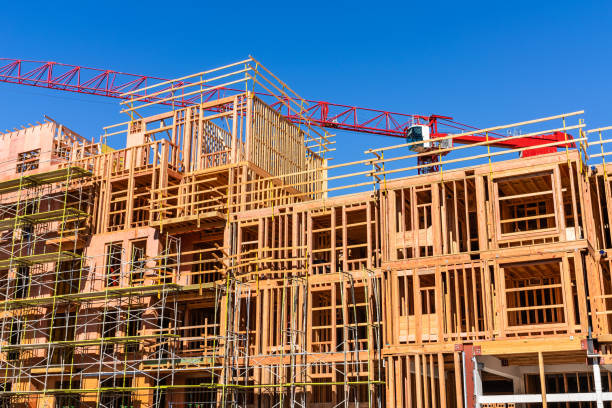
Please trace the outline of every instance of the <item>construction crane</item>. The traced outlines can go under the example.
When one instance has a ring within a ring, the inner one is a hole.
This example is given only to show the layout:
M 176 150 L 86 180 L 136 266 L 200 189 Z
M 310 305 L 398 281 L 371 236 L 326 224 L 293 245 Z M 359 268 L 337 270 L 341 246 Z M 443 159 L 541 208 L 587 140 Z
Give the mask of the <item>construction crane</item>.
M 466 133 L 477 128 L 457 122 L 450 116 L 405 114 L 383 110 L 364 108 L 321 101 L 305 100 L 307 108 L 299 115 L 289 111 L 283 112 L 283 103 L 271 104 L 290 121 L 296 124 L 310 123 L 325 128 L 402 138 L 410 142 L 423 142 L 414 145 L 413 150 L 423 153 L 451 147 L 452 143 L 465 144 L 475 144 L 485 142 L 491 147 L 521 149 L 521 156 L 525 157 L 554 152 L 557 148 L 574 147 L 574 142 L 552 146 L 536 147 L 554 142 L 568 141 L 572 139 L 571 135 L 560 132 L 507 140 L 494 133 L 461 135 L 448 139 L 436 140 L 449 135 L 438 130 L 440 125 Z M 100 69 L 54 62 L 0 58 L 0 82 L 33 86 L 57 90 L 124 99 L 129 99 L 123 94 L 169 80 L 154 76 L 131 74 L 112 70 Z M 432 164 L 419 168 L 420 173 L 438 171 L 437 160 L 449 151 L 429 155 L 425 154 L 418 156 L 418 164 Z M 170 102 L 159 102 L 176 107 L 184 107 L 197 103 L 203 96 L 199 95 L 189 98 L 180 98 Z M 234 90 L 219 88 L 206 92 L 206 97 L 210 99 L 221 96 L 221 92 Z M 130 96 L 145 96 L 144 102 L 155 102 L 155 96 L 133 95 Z

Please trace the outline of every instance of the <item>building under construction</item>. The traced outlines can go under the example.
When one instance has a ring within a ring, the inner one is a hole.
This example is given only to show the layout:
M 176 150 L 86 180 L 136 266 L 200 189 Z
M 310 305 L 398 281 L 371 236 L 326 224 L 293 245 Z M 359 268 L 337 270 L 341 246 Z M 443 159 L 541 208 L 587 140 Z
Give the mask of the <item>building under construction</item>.
M 334 137 L 309 118 L 304 100 L 253 58 L 219 68 L 125 92 L 121 106 L 127 121 L 106 127 L 100 140 L 89 140 L 51 119 L 0 136 L 0 407 L 50 408 L 356 407 L 467 408 L 478 407 L 612 407 L 612 296 L 611 257 L 612 190 L 606 165 L 607 128 L 587 130 L 579 111 L 486 129 L 440 134 L 418 123 L 397 146 L 373 147 L 353 162 L 331 164 Z M 122 140 L 123 148 L 111 148 L 110 140 Z

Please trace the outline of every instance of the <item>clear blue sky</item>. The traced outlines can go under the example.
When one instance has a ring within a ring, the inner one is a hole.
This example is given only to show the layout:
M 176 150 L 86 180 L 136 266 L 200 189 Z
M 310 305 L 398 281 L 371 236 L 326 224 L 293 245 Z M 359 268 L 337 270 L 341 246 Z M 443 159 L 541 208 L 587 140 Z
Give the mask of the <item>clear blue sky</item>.
M 590 2 L 546 2 L 518 1 L 469 3 L 465 2 L 298 2 L 285 1 L 276 3 L 227 1 L 169 2 L 121 2 L 8 2 L 2 6 L 0 57 L 47 60 L 172 78 L 238 60 L 251 53 L 306 98 L 410 113 L 450 115 L 460 121 L 482 127 L 584 109 L 588 128 L 612 124 L 610 100 L 612 93 L 612 3 L 604 1 Z M 99 136 L 102 126 L 122 121 L 116 100 L 0 83 L 0 129 L 5 129 L 40 120 L 45 113 L 87 137 Z M 336 162 L 349 160 L 373 142 L 388 144 L 379 137 L 339 135 L 351 143 L 339 143 Z

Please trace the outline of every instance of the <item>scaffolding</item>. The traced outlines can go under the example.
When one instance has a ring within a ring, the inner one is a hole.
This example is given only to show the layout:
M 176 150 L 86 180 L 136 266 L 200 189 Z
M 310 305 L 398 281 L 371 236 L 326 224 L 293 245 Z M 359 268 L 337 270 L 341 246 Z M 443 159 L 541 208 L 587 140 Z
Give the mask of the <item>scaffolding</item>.
M 104 255 L 90 256 L 83 248 L 91 227 L 90 215 L 93 211 L 95 185 L 91 183 L 91 172 L 80 167 L 68 165 L 48 172 L 32 174 L 22 173 L 19 177 L 0 183 L 2 212 L 1 228 L 5 231 L 1 249 L 2 258 L 2 319 L 0 327 L 0 352 L 2 356 L 2 400 L 16 407 L 37 403 L 41 406 L 77 406 L 97 401 L 99 407 L 129 406 L 136 394 L 156 388 L 172 375 L 171 371 L 161 370 L 162 362 L 168 361 L 169 345 L 175 339 L 176 317 L 176 269 L 169 268 L 166 253 L 176 253 L 176 238 L 168 237 L 168 247 L 156 259 L 148 259 L 134 253 L 130 259 L 111 245 Z M 158 400 L 149 406 L 159 406 Z
M 296 250 L 296 248 L 260 248 L 255 251 L 242 251 L 231 254 L 220 248 L 183 252 L 183 257 L 197 261 L 184 260 L 183 264 L 192 264 L 190 281 L 196 283 L 182 287 L 183 296 L 196 299 L 201 305 L 181 309 L 183 325 L 178 327 L 179 336 L 176 356 L 175 377 L 180 379 L 168 396 L 168 404 L 173 407 L 240 406 L 305 406 L 330 400 L 335 395 L 334 405 L 348 407 L 363 404 L 374 407 L 382 405 L 382 379 L 380 326 L 381 314 L 379 279 L 373 272 L 364 270 L 338 273 L 322 292 L 319 283 L 309 281 L 305 258 L 293 258 L 290 263 L 267 256 L 271 252 Z M 337 328 L 342 334 L 331 344 L 330 315 L 323 321 L 320 315 L 329 307 L 340 311 Z M 314 306 L 312 298 L 337 298 L 329 306 Z M 329 339 L 326 346 L 316 340 L 322 337 Z M 233 242 L 240 240 L 241 233 L 236 232 Z M 228 245 L 235 250 L 237 245 Z

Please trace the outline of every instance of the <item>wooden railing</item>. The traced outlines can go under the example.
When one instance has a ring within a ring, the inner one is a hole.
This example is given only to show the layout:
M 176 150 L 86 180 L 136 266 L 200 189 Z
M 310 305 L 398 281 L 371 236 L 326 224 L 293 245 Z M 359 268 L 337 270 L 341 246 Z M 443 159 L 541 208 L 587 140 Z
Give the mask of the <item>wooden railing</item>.
M 228 150 L 223 150 L 215 152 L 204 154 L 201 156 L 200 169 L 206 169 L 224 165 L 231 163 L 231 149 L 226 149 Z
M 70 163 L 61 164 L 60 168 L 69 165 L 82 167 L 93 172 L 93 176 L 114 176 L 132 172 L 136 172 L 154 168 L 167 164 L 169 169 L 176 171 L 182 171 L 182 164 L 179 148 L 171 142 L 164 139 L 109 152 L 93 156 L 79 157 L 74 158 Z

